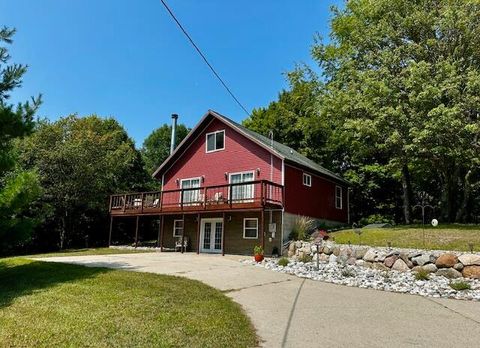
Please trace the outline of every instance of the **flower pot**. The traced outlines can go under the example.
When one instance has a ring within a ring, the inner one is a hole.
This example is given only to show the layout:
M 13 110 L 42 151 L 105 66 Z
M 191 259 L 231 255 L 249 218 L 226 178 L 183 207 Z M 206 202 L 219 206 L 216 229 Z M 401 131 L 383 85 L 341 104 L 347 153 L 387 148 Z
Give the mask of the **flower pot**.
M 255 261 L 258 262 L 262 262 L 264 258 L 264 255 L 262 254 L 255 254 L 254 257 Z

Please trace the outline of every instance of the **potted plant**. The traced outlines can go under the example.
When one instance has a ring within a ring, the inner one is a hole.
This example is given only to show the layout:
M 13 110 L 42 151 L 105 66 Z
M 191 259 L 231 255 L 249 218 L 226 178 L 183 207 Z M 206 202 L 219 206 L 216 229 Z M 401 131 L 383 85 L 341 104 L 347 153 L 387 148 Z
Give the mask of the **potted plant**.
M 264 251 L 262 247 L 257 245 L 257 246 L 254 247 L 254 257 L 256 262 L 261 262 L 264 258 Z

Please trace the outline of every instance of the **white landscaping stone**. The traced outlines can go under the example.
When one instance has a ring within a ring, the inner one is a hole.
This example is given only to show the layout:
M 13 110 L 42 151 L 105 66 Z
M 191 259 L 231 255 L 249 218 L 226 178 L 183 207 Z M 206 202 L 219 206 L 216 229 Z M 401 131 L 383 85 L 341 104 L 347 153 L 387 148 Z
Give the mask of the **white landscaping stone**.
M 337 257 L 333 254 L 332 253 L 329 257 L 329 263 L 336 263 L 337 261 Z
M 393 270 L 387 271 L 364 267 L 366 265 L 373 265 L 363 260 L 356 260 L 355 266 L 344 266 L 337 263 L 334 255 L 333 258 L 334 262 L 329 263 L 321 262 L 318 271 L 314 262 L 304 263 L 292 260 L 286 267 L 278 266 L 276 259 L 266 259 L 266 261 L 260 264 L 256 264 L 253 260 L 249 259 L 241 262 L 247 265 L 269 269 L 273 271 L 290 274 L 309 279 L 328 282 L 336 284 L 404 293 L 416 294 L 423 296 L 439 298 L 451 298 L 480 301 L 480 279 L 463 279 L 471 285 L 471 290 L 461 291 L 455 291 L 449 286 L 450 280 L 444 277 L 432 274 L 429 280 L 421 281 L 416 280 L 412 272 L 400 272 Z M 434 264 L 428 264 L 421 267 L 424 269 L 433 269 Z M 450 269 L 442 269 L 440 273 L 444 273 Z M 354 274 L 354 276 L 346 276 L 346 274 Z M 400 259 L 396 261 L 401 261 L 406 265 L 404 261 Z M 452 267 L 452 271 L 456 272 Z M 344 271 L 348 268 L 348 272 Z

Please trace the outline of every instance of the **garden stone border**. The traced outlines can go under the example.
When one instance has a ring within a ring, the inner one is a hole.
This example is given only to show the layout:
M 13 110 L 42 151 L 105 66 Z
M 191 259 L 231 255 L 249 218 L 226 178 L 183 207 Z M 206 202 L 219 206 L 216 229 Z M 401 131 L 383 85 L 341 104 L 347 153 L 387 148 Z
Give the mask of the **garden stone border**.
M 267 259 L 257 264 L 252 260 L 243 260 L 247 264 L 253 264 L 270 270 L 294 275 L 305 278 L 349 286 L 412 294 L 437 298 L 450 298 L 480 301 L 480 254 L 450 251 L 390 248 L 338 244 L 329 241 L 322 243 L 318 257 L 319 268 L 317 271 L 317 246 L 311 242 L 297 241 L 291 243 L 288 249 L 289 261 L 288 266 L 278 266 L 278 259 Z M 459 281 L 468 283 L 471 290 L 454 290 L 449 283 Z M 429 280 L 416 280 L 415 273 L 421 270 L 429 276 Z M 308 262 L 300 262 L 308 259 L 313 259 Z

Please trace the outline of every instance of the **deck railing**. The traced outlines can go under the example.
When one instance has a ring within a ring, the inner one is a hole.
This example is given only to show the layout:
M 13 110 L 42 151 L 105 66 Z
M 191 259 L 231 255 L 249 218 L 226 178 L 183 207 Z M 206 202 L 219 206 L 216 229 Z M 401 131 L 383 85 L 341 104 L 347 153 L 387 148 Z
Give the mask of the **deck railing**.
M 112 195 L 110 198 L 110 210 L 111 214 L 135 214 L 163 212 L 176 212 L 210 210 L 220 210 L 269 207 L 283 207 L 284 199 L 284 191 L 283 186 L 266 180 L 258 180 L 249 182 L 191 188 L 160 191 L 144 192 Z

